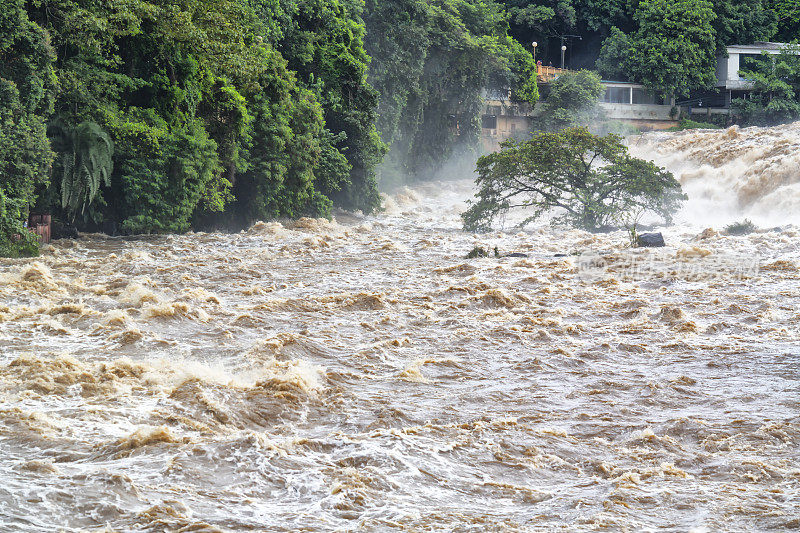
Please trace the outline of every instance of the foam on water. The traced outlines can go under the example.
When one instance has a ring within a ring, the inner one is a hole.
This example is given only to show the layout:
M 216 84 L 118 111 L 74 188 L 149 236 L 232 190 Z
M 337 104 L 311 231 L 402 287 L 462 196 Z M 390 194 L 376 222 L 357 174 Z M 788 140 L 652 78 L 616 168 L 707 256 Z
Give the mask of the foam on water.
M 677 226 L 662 228 L 668 245 L 661 250 L 629 250 L 624 231 L 596 235 L 540 225 L 476 235 L 460 232 L 460 216 L 473 189 L 469 180 L 427 184 L 383 196 L 387 210 L 374 216 L 338 213 L 335 222 L 316 219 L 260 223 L 239 234 L 197 233 L 112 240 L 96 235 L 56 242 L 34 261 L 0 259 L 0 530 L 19 531 L 255 531 L 406 530 L 410 531 L 789 530 L 798 528 L 795 492 L 800 470 L 797 377 L 800 234 L 788 224 L 795 206 L 797 125 L 769 129 L 647 134 L 633 149 L 679 172 L 690 198 Z M 721 226 L 744 217 L 783 229 L 726 236 Z M 528 254 L 526 258 L 464 258 L 474 246 Z M 736 270 L 743 258 L 755 260 L 755 270 Z
M 681 220 L 694 224 L 717 225 L 726 224 L 747 216 L 763 226 L 794 224 L 800 223 L 800 123 L 768 128 L 739 128 L 735 126 L 724 130 L 689 130 L 673 133 L 649 133 L 630 141 L 631 152 L 637 156 L 653 160 L 675 173 L 690 198 Z

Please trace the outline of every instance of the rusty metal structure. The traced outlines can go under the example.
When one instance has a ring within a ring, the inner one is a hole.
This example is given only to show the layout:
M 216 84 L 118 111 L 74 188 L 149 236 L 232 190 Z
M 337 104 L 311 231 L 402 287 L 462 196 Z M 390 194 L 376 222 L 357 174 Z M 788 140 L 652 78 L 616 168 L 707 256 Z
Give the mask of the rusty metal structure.
M 537 64 L 537 81 L 540 83 L 548 83 L 559 77 L 563 73 L 569 72 L 569 69 L 563 69 L 555 67 Z
M 51 239 L 51 214 L 33 214 L 29 216 L 28 226 L 29 230 L 39 236 L 40 243 L 49 243 Z

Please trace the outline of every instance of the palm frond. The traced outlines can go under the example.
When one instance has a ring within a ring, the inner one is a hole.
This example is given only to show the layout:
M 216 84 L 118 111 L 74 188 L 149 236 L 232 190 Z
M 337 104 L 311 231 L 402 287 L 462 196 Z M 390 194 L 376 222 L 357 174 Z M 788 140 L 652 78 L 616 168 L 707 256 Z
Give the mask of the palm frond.
M 110 179 L 113 167 L 114 144 L 107 132 L 94 122 L 84 122 L 74 127 L 70 127 L 60 122 L 54 122 L 51 132 L 59 139 L 53 144 L 64 148 L 60 154 L 63 171 L 61 186 L 62 207 L 66 210 L 73 220 L 79 211 L 82 215 L 98 194 L 102 185 L 110 186 Z

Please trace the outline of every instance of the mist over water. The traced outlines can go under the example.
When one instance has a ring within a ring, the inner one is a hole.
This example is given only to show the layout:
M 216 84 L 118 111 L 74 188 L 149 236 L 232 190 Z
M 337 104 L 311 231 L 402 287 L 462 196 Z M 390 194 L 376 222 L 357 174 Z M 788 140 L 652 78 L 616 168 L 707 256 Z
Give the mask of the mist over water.
M 262 222 L 239 234 L 206 233 L 120 239 L 94 235 L 54 243 L 37 259 L 0 261 L 0 531 L 476 531 L 734 531 L 795 530 L 800 526 L 800 433 L 798 375 L 800 233 L 787 223 L 797 180 L 796 125 L 768 129 L 647 135 L 633 148 L 678 172 L 691 198 L 678 226 L 664 228 L 667 248 L 628 251 L 624 232 L 597 234 L 539 226 L 478 236 L 461 232 L 459 215 L 474 192 L 470 180 L 430 183 L 385 197 L 386 212 L 370 217 L 340 213 L 334 221 Z M 774 204 L 780 206 L 782 229 L 735 237 L 697 229 L 746 217 L 769 222 Z M 462 259 L 474 245 L 525 253 L 529 257 Z M 720 267 L 722 258 L 756 257 L 758 270 L 730 271 Z M 596 253 L 591 264 L 580 263 L 580 252 Z

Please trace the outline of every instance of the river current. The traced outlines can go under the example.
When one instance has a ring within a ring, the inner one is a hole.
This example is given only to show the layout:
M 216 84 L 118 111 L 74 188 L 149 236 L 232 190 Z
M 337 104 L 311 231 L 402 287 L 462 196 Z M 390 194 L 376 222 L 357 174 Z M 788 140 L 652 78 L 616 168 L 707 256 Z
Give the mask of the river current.
M 372 217 L 340 213 L 331 221 L 259 222 L 245 232 L 126 238 L 92 235 L 54 242 L 35 260 L 0 260 L 0 531 L 695 531 L 786 531 L 800 528 L 800 399 L 798 383 L 800 220 L 800 126 L 767 129 L 655 134 L 631 141 L 633 151 L 674 169 L 691 198 L 677 225 L 665 228 L 666 248 L 630 250 L 625 232 L 595 234 L 540 225 L 476 235 L 460 232 L 460 215 L 474 189 L 469 179 L 431 183 L 385 195 L 385 211 Z M 764 229 L 741 237 L 723 234 L 722 226 L 748 215 Z M 521 256 L 464 259 L 475 245 Z

